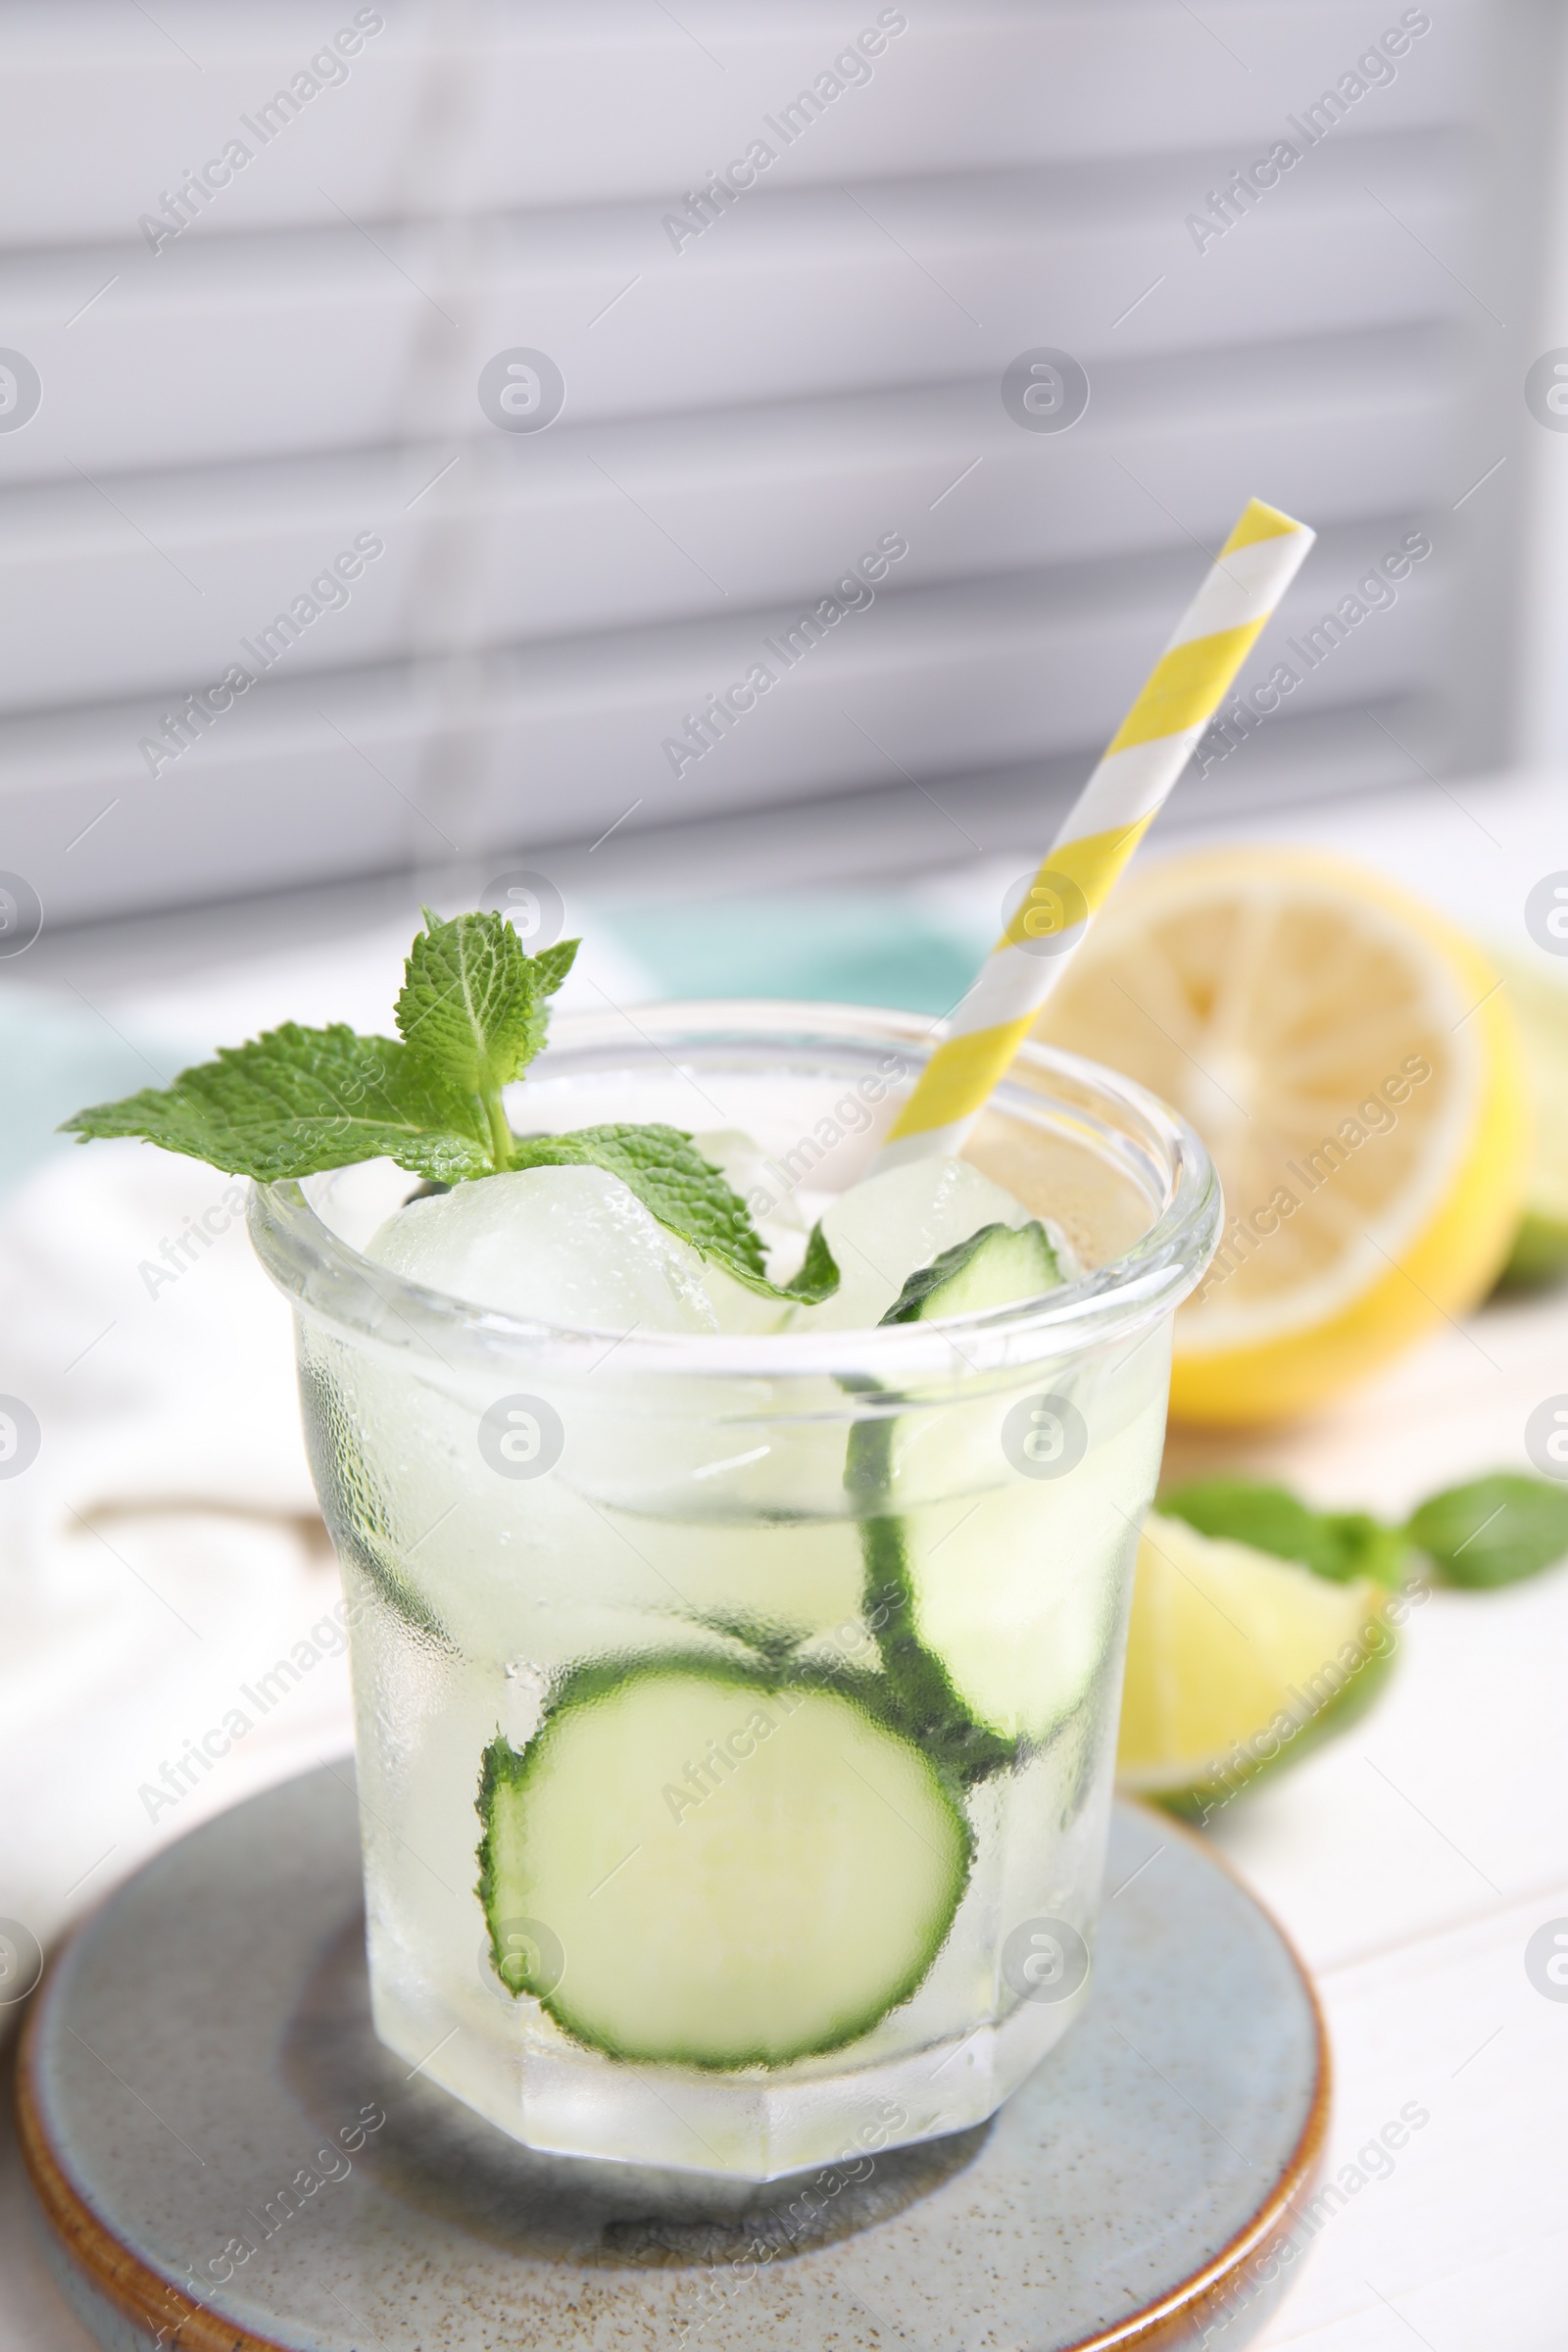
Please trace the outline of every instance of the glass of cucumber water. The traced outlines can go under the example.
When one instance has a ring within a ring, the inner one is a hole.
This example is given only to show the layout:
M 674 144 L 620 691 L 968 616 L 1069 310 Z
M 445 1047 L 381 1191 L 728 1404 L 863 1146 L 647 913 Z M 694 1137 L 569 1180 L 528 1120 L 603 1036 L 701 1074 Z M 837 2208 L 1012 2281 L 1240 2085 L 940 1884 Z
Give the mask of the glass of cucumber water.
M 759 1295 L 684 1243 L 602 1166 L 543 1166 L 433 1193 L 383 1161 L 254 1190 L 253 1234 L 294 1305 L 312 1464 L 350 1602 L 372 2007 L 380 2039 L 503 2131 L 535 2148 L 758 2180 L 974 2125 L 991 2114 L 1059 2038 L 1090 1994 L 1133 1557 L 1162 1450 L 1171 1319 L 1214 1246 L 1219 1190 L 1197 1136 L 1134 1084 L 1070 1056 L 1026 1047 L 963 1153 L 868 1174 L 882 1134 L 930 1049 L 919 1019 L 828 1006 L 711 1004 L 563 1020 L 525 1088 L 532 1132 L 654 1120 L 687 1131 L 748 1203 L 780 1285 L 825 1241 L 842 1279 L 819 1304 Z

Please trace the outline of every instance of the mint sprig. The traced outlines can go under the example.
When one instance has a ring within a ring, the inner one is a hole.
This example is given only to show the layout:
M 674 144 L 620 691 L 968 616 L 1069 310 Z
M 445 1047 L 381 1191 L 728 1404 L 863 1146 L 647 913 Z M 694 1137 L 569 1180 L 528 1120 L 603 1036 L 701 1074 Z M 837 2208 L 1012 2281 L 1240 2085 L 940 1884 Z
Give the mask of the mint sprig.
M 413 943 L 396 1007 L 397 1039 L 358 1035 L 343 1023 L 316 1030 L 289 1023 L 180 1073 L 171 1086 L 85 1109 L 63 1124 L 81 1138 L 137 1137 L 261 1182 L 276 1183 L 380 1156 L 442 1186 L 545 1165 L 595 1165 L 622 1180 L 659 1221 L 753 1291 L 814 1304 L 837 1291 L 840 1275 L 818 1227 L 796 1280 L 781 1289 L 768 1279 L 762 1248 L 745 1203 L 684 1132 L 662 1125 L 609 1125 L 559 1136 L 515 1137 L 503 1109 L 503 1090 L 521 1077 L 546 1041 L 550 999 L 567 976 L 580 942 L 564 941 L 530 957 L 503 914 L 482 910 L 443 920 L 425 909 L 425 926 Z

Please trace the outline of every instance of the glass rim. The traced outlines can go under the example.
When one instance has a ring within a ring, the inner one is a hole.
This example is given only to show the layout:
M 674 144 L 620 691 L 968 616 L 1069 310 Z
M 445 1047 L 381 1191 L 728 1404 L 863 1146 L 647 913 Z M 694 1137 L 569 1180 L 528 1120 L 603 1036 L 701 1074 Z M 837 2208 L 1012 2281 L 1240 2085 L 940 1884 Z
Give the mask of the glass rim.
M 332 1230 L 295 1180 L 251 1184 L 247 1218 L 258 1256 L 297 1310 L 378 1351 L 465 1371 L 587 1377 L 614 1348 L 614 1381 L 650 1375 L 775 1382 L 858 1373 L 891 1388 L 913 1375 L 964 1376 L 1020 1369 L 1133 1337 L 1170 1314 L 1197 1285 L 1217 1242 L 1222 1216 L 1219 1179 L 1203 1144 L 1185 1118 L 1137 1082 L 1080 1055 L 1029 1041 L 1013 1064 L 1035 1083 L 1008 1078 L 995 1090 L 994 1107 L 1041 1127 L 1066 1113 L 1106 1148 L 1155 1210 L 1151 1224 L 1126 1252 L 1042 1298 L 943 1322 L 783 1334 L 613 1333 L 520 1318 L 417 1285 L 371 1261 Z M 560 1012 L 530 1076 L 559 1078 L 572 1062 L 603 1069 L 617 1056 L 670 1058 L 669 1048 L 731 1045 L 767 1049 L 895 1048 L 906 1060 L 911 1083 L 941 1041 L 940 1025 L 914 1012 L 807 1001 L 716 999 L 637 1005 L 635 1022 L 622 1012 Z M 1146 1172 L 1158 1171 L 1163 1199 L 1154 1202 Z M 1076 1101 L 1054 1095 L 1051 1079 L 1068 1082 Z

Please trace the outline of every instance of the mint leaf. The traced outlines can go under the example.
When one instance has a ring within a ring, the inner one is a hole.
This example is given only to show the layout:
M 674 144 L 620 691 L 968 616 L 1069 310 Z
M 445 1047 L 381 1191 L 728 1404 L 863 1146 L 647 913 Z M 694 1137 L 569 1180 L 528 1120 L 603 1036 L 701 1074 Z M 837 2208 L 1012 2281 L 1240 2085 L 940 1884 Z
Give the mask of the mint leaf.
M 595 1165 L 615 1176 L 627 1186 L 655 1217 L 706 1258 L 712 1256 L 736 1279 L 762 1296 L 815 1302 L 838 1289 L 839 1272 L 818 1227 L 808 1246 L 807 1263 L 791 1285 L 781 1290 L 767 1278 L 762 1248 L 746 1205 L 721 1173 L 696 1150 L 691 1135 L 664 1125 L 614 1124 L 559 1135 L 519 1139 L 513 1148 L 514 1169 L 552 1165 Z
M 1333 1512 L 1316 1514 L 1324 1534 L 1324 1559 L 1312 1563 L 1316 1572 L 1334 1581 L 1347 1582 L 1366 1576 L 1394 1591 L 1400 1585 L 1407 1544 L 1402 1529 L 1389 1526 L 1366 1512 Z
M 145 1090 L 122 1101 L 87 1108 L 64 1123 L 64 1130 L 91 1138 L 138 1137 L 234 1173 L 270 1183 L 383 1155 L 420 1176 L 448 1183 L 490 1172 L 489 1139 L 480 1104 L 446 1088 L 423 1060 L 396 1040 L 360 1036 L 343 1023 L 316 1031 L 290 1022 L 239 1048 L 221 1049 L 216 1061 L 186 1069 L 168 1090 Z
M 1468 1589 L 1494 1589 L 1532 1575 L 1568 1556 L 1568 1491 L 1558 1484 L 1517 1473 L 1495 1473 L 1434 1495 L 1418 1507 L 1403 1532 L 1431 1559 L 1446 1583 Z
M 581 943 L 580 939 L 571 939 L 539 951 L 531 958 L 532 966 L 538 977 L 542 992 L 547 995 L 557 993 L 572 967 Z
M 490 1148 L 491 1173 L 510 1166 L 513 1138 L 501 1102 L 503 1088 L 520 1075 L 544 1045 L 548 1024 L 547 999 L 565 980 L 579 942 L 559 943 L 533 959 L 526 955 L 512 924 L 499 911 L 474 911 L 445 921 L 424 908 L 426 928 L 416 936 L 406 962 L 405 981 L 396 1005 L 397 1026 L 408 1047 L 453 1091 L 478 1096 Z
M 1397 1584 L 1405 1542 L 1404 1532 L 1387 1527 L 1366 1513 L 1318 1513 L 1282 1487 L 1221 1478 L 1192 1483 L 1159 1500 L 1160 1512 L 1181 1518 L 1202 1535 L 1238 1543 L 1304 1566 L 1328 1580 L 1343 1583 L 1366 1576 L 1392 1588 Z
M 172 1086 L 82 1110 L 63 1126 L 83 1139 L 134 1136 L 268 1183 L 385 1155 L 437 1188 L 529 1166 L 592 1164 L 619 1178 L 662 1223 L 751 1289 L 770 1298 L 815 1303 L 838 1289 L 839 1273 L 819 1228 L 811 1236 L 803 1269 L 784 1290 L 768 1281 L 762 1248 L 745 1204 L 682 1131 L 660 1125 L 614 1125 L 518 1142 L 510 1129 L 500 1097 L 545 1044 L 549 998 L 563 985 L 581 943 L 562 941 L 530 958 L 502 913 L 480 910 L 444 921 L 425 908 L 425 927 L 413 942 L 396 1009 L 400 1040 L 359 1036 L 344 1024 L 317 1030 L 290 1023 L 181 1073 Z
M 841 1276 L 819 1220 L 811 1229 L 802 1266 L 780 1294 L 808 1304 L 816 1304 L 834 1295 L 839 1287 Z
M 411 1051 L 438 1069 L 447 1083 L 466 1092 L 491 1097 L 519 1075 L 543 1045 L 547 1015 L 543 1001 L 547 992 L 537 963 L 527 956 L 513 926 L 497 911 L 478 911 L 444 921 L 424 908 L 426 928 L 417 935 L 407 958 L 405 981 L 396 1005 L 397 1028 Z
M 766 1277 L 761 1248 L 745 1205 L 720 1173 L 697 1152 L 689 1135 L 664 1125 L 612 1124 L 557 1135 L 520 1138 L 514 1143 L 512 1163 L 514 1170 L 542 1166 L 588 1165 L 600 1167 L 625 1183 L 650 1212 L 704 1255 L 714 1254 L 745 1269 L 751 1277 Z

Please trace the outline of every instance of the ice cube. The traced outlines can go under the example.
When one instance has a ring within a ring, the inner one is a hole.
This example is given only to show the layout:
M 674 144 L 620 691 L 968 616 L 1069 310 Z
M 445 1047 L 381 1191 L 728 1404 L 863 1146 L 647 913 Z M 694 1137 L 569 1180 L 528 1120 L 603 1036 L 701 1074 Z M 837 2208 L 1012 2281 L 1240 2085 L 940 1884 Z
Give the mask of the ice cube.
M 460 1184 L 447 1194 L 412 1200 L 385 1222 L 367 1246 L 366 1255 L 413 1281 L 493 1310 L 562 1326 L 623 1334 L 633 1330 L 713 1334 L 719 1327 L 697 1253 L 658 1221 L 620 1179 L 593 1166 L 525 1169 Z
M 732 1128 L 708 1131 L 692 1136 L 694 1147 L 723 1175 L 733 1191 L 748 1204 L 772 1279 L 785 1282 L 797 1272 L 805 1256 L 809 1224 L 792 1194 L 776 1199 L 777 1177 L 759 1143 L 742 1129 Z M 778 1328 L 782 1316 L 758 1316 L 755 1307 L 744 1309 L 721 1293 L 731 1287 L 722 1282 L 714 1295 L 721 1327 L 728 1332 Z M 770 1204 L 759 1214 L 762 1200 Z
M 796 1310 L 791 1329 L 864 1329 L 875 1325 L 895 1302 L 907 1276 L 987 1224 L 998 1223 L 1016 1228 L 1030 1221 L 1030 1211 L 966 1160 L 948 1156 L 915 1160 L 871 1177 L 846 1191 L 823 1212 L 823 1230 L 841 1272 L 841 1289 L 820 1306 Z
M 703 1284 L 716 1319 L 717 1329 L 728 1336 L 745 1336 L 776 1332 L 789 1327 L 795 1309 L 792 1304 L 752 1291 L 725 1271 L 716 1260 L 710 1258 L 702 1269 Z
M 788 1321 L 791 1308 L 752 1292 L 729 1276 L 715 1259 L 710 1258 L 704 1268 L 704 1281 L 722 1333 L 744 1336 L 778 1330 Z M 772 1188 L 762 1148 L 742 1129 L 710 1130 L 692 1136 L 694 1146 L 722 1175 L 742 1200 L 755 1200 L 760 1191 L 772 1200 Z M 755 1228 L 762 1245 L 768 1271 L 775 1281 L 788 1280 L 803 1261 L 808 1229 L 793 1200 L 787 1197 L 766 1216 L 753 1216 Z
M 770 1254 L 774 1242 L 807 1235 L 808 1223 L 791 1193 L 776 1199 L 778 1178 L 760 1145 L 743 1130 L 732 1128 L 696 1133 L 691 1140 L 696 1150 L 724 1175 L 732 1190 L 750 1204 L 764 1196 L 771 1205 L 760 1215 L 753 1208 L 754 1223 Z M 802 1253 L 798 1243 L 794 1254 Z

